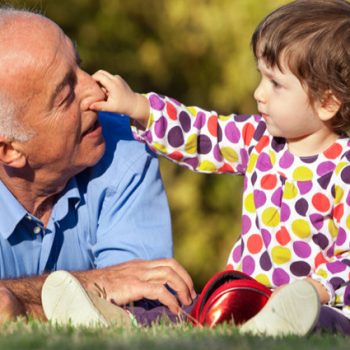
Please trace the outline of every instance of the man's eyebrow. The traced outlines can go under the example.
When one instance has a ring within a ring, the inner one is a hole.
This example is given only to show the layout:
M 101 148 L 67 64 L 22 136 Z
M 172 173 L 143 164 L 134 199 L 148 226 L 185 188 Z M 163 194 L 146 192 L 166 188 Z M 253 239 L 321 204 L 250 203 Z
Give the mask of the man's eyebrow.
M 66 85 L 74 83 L 76 79 L 73 71 L 68 71 L 60 83 L 55 88 L 50 100 L 50 104 L 51 106 L 53 105 L 55 100 L 59 94 L 64 88 Z

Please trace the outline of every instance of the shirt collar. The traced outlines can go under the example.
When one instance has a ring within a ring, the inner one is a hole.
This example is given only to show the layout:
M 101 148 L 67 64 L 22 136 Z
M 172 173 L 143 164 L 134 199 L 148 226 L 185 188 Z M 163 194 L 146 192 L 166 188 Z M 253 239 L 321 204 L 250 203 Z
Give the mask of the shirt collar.
M 0 180 L 0 195 L 2 207 L 0 211 L 0 233 L 6 240 L 12 234 L 18 224 L 28 212 L 25 209 L 20 203 Z
M 19 223 L 28 213 L 22 205 L 13 195 L 4 184 L 0 180 L 0 195 L 2 207 L 0 211 L 0 234 L 7 240 L 15 230 Z M 59 220 L 65 216 L 69 210 L 69 206 L 68 204 L 70 199 L 75 199 L 75 204 L 78 205 L 81 198 L 76 179 L 75 177 L 69 180 L 67 185 L 60 195 L 54 207 L 53 212 L 54 220 Z

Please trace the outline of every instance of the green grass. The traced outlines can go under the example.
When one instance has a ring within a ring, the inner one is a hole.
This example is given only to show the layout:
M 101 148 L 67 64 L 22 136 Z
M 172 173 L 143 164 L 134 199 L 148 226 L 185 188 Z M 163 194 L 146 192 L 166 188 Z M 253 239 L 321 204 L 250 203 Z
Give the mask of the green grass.
M 165 349 L 170 350 L 202 349 L 211 350 L 231 349 L 238 350 L 275 350 L 285 350 L 289 349 L 298 350 L 321 350 L 325 349 L 344 350 L 350 350 L 350 338 L 331 335 L 314 335 L 306 338 L 288 337 L 277 339 L 248 336 L 240 336 L 235 328 L 224 324 L 214 329 L 201 328 L 194 328 L 188 325 L 158 325 L 148 328 L 140 328 L 124 329 L 116 327 L 104 328 L 74 328 L 69 326 L 61 327 L 34 321 L 28 323 L 22 322 L 8 323 L 0 328 L 0 349 L 36 349 L 55 349 L 59 350 L 70 349 L 93 349 L 102 350 L 106 349 L 149 350 Z

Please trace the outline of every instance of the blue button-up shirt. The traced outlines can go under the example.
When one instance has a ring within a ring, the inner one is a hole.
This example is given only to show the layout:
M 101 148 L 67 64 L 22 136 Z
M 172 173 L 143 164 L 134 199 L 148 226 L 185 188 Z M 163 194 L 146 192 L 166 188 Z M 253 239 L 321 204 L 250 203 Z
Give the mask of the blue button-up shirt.
M 100 117 L 106 142 L 106 152 L 100 161 L 93 167 L 87 169 L 70 180 L 65 189 L 59 196 L 54 206 L 48 225 L 45 229 L 41 221 L 26 211 L 0 180 L 0 279 L 36 275 L 57 269 L 80 270 L 103 267 L 127 261 L 134 258 L 151 259 L 172 256 L 172 243 L 170 218 L 167 200 L 159 172 L 158 159 L 142 144 L 133 140 L 129 126 L 129 118 L 103 113 Z

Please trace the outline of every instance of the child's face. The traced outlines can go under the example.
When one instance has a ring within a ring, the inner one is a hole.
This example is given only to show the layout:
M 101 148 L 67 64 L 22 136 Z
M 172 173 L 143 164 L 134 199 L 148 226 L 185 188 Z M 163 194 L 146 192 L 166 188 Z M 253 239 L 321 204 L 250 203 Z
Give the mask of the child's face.
M 303 139 L 324 129 L 332 132 L 324 122 L 320 119 L 318 114 L 317 103 L 312 107 L 306 91 L 299 80 L 286 66 L 282 66 L 283 72 L 276 66 L 272 67 L 267 66 L 263 59 L 258 59 L 258 69 L 261 75 L 261 80 L 253 95 L 256 100 L 259 112 L 266 121 L 268 131 L 274 136 L 286 138 L 289 141 Z

